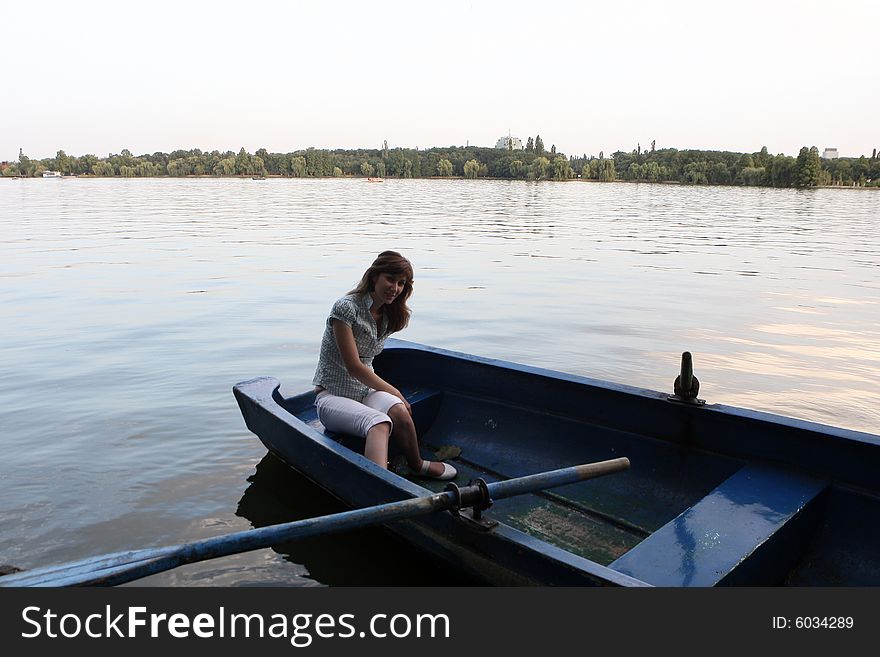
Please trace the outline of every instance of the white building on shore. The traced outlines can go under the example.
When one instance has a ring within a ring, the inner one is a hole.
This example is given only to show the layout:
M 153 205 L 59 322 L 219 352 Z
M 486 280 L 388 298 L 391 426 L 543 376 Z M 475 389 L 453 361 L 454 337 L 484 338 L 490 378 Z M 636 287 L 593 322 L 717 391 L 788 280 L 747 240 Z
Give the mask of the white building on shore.
M 496 149 L 515 150 L 523 150 L 524 147 L 520 138 L 508 135 L 501 138 L 497 141 L 495 147 Z
M 826 147 L 821 158 L 829 160 L 838 159 L 839 157 L 837 148 Z

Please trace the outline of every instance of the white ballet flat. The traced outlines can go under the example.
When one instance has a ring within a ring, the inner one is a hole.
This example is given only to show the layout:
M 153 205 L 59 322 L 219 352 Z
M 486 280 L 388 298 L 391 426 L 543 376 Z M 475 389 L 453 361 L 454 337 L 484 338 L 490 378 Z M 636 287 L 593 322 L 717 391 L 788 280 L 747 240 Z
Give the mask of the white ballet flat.
M 457 475 L 457 470 L 452 466 L 444 462 L 440 462 L 443 466 L 443 472 L 438 475 L 430 474 L 428 470 L 432 462 L 424 459 L 419 474 L 425 477 L 436 479 L 444 481 L 454 479 Z

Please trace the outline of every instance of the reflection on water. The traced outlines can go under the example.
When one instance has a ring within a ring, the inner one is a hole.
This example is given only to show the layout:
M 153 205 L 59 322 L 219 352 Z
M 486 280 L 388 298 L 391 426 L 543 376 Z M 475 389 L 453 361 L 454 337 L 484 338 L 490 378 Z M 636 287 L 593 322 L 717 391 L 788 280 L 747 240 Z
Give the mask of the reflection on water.
M 342 585 L 347 586 L 471 586 L 474 582 L 447 568 L 444 564 L 415 551 L 388 531 L 375 527 L 282 543 L 268 549 L 188 566 L 130 583 L 129 586 L 189 586 L 207 584 L 213 586 L 263 586 L 267 585 L 292 586 Z M 247 478 L 248 485 L 238 503 L 234 514 L 247 522 L 240 529 L 263 527 L 346 511 L 348 507 L 292 470 L 268 452 L 257 465 L 254 473 Z M 235 531 L 231 526 L 215 527 L 210 535 Z
M 880 246 L 880 194 L 867 191 L 749 189 L 620 184 L 397 180 L 371 186 L 357 180 L 80 180 L 0 182 L 0 314 L 4 330 L 0 383 L 4 500 L 0 513 L 1 561 L 30 566 L 116 549 L 173 543 L 248 527 L 261 517 L 233 513 L 265 451 L 244 426 L 229 390 L 234 382 L 262 374 L 277 376 L 286 395 L 303 390 L 311 379 L 325 315 L 332 300 L 352 287 L 376 252 L 392 247 L 408 254 L 416 266 L 413 322 L 400 337 L 437 346 L 656 389 L 670 390 L 682 350 L 692 351 L 703 398 L 873 432 L 880 430 Z M 359 571 L 266 552 L 229 561 L 230 571 L 214 565 L 161 580 L 179 583 L 340 583 L 360 576 Z M 280 504 L 292 515 L 313 515 L 322 509 L 308 492 Z M 397 581 L 397 569 L 382 567 L 383 581 Z
M 323 583 L 331 585 L 390 585 L 405 586 L 428 585 L 469 585 L 470 581 L 448 571 L 445 567 L 414 552 L 409 546 L 385 531 L 377 528 L 366 528 L 341 535 L 318 537 L 278 545 L 272 548 L 290 562 L 303 565 L 310 576 Z M 316 489 L 314 485 L 294 472 L 270 453 L 258 465 L 247 489 L 239 502 L 237 515 L 244 517 L 256 528 L 316 516 L 346 511 L 347 507 L 333 497 Z M 309 498 L 308 507 L 296 507 L 296 501 Z

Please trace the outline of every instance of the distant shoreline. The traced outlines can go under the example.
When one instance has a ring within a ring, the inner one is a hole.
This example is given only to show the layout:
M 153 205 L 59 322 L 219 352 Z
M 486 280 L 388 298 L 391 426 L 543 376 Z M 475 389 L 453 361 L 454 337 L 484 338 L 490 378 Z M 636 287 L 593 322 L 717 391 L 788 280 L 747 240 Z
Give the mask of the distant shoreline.
M 607 159 L 601 151 L 598 156 L 567 156 L 552 146 L 548 152 L 539 137 L 534 138 L 534 148 L 519 150 L 466 146 L 434 147 L 426 150 L 397 148 L 342 150 L 307 149 L 286 153 L 269 153 L 264 147 L 251 154 L 243 148 L 237 153 L 230 151 L 175 150 L 169 153 L 134 155 L 129 150 L 99 158 L 92 154 L 73 156 L 59 150 L 55 158 L 30 159 L 20 151 L 18 162 L 0 162 L 2 176 L 39 177 L 44 173 L 104 177 L 159 177 L 196 178 L 206 177 L 265 178 L 270 177 L 333 178 L 442 179 L 570 180 L 585 179 L 601 182 L 653 182 L 665 184 L 811 188 L 821 186 L 880 186 L 880 161 L 875 148 L 870 157 L 822 160 L 816 147 L 802 147 L 797 157 L 769 154 L 765 146 L 755 153 L 685 150 L 670 148 L 613 152 Z
M 748 188 L 761 189 L 797 189 L 792 187 L 775 187 L 763 185 L 744 185 L 689 183 L 680 181 L 625 180 L 601 181 L 593 179 L 572 178 L 567 180 L 529 180 L 484 176 L 473 179 L 462 176 L 432 176 L 428 177 L 409 178 L 385 177 L 383 181 L 429 180 L 484 180 L 529 183 L 576 183 L 581 182 L 595 184 L 645 184 L 671 186 L 696 187 Z M 261 181 L 261 179 L 254 180 L 253 175 L 229 175 L 219 176 L 210 174 L 177 176 L 162 175 L 150 176 L 98 176 L 90 174 L 78 174 L 46 179 L 40 177 L 0 176 L 0 180 L 18 181 L 23 180 L 48 180 L 81 179 L 96 180 L 100 179 L 111 180 L 225 180 L 233 179 Z M 371 176 L 287 176 L 268 173 L 262 180 L 367 180 Z M 880 191 L 880 186 L 836 185 L 817 185 L 807 189 L 862 190 Z

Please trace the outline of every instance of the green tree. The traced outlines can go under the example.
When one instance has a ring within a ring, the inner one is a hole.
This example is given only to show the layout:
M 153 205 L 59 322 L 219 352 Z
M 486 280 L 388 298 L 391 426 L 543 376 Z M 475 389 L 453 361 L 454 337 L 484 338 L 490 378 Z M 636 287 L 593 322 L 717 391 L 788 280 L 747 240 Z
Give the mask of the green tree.
M 559 181 L 567 180 L 575 176 L 568 160 L 564 156 L 559 156 L 554 159 L 552 163 L 552 179 Z
M 92 154 L 87 154 L 77 158 L 77 167 L 80 173 L 88 174 L 92 174 L 94 165 L 99 161 L 96 156 Z
M 749 154 L 742 154 L 739 159 L 737 163 L 737 169 L 751 168 L 756 166 L 753 157 Z
M 364 160 L 360 167 L 361 174 L 368 177 L 372 176 L 374 172 L 374 168 L 369 162 Z
M 71 174 L 71 158 L 62 150 L 58 150 L 56 156 L 56 162 L 57 170 L 64 174 Z
M 866 183 L 869 176 L 869 165 L 866 157 L 861 155 L 857 160 L 851 161 L 853 182 L 859 186 L 864 186 Z
M 92 169 L 95 176 L 114 176 L 115 172 L 113 166 L 110 162 L 104 161 L 98 161 L 93 167 Z
M 599 160 L 600 165 L 597 179 L 602 182 L 611 182 L 616 180 L 616 165 L 614 159 L 604 159 Z
M 867 173 L 867 179 L 866 184 L 873 187 L 880 187 L 880 160 L 874 159 L 869 165 Z
M 589 160 L 585 160 L 582 167 L 580 175 L 581 179 L 597 179 L 597 166 L 598 160 L 591 157 Z
M 159 167 L 157 164 L 147 161 L 139 161 L 135 167 L 135 176 L 140 177 L 151 177 L 159 175 Z
M 386 167 L 384 162 L 381 161 L 376 164 L 376 176 L 384 178 L 386 174 Z
M 770 157 L 766 146 L 763 146 L 759 152 L 755 155 L 754 160 L 754 166 L 759 167 L 766 167 Z
M 736 181 L 740 184 L 748 186 L 756 186 L 764 184 L 766 173 L 766 169 L 763 167 L 745 167 L 737 174 Z
M 305 156 L 306 166 L 306 176 L 321 177 L 327 175 L 333 170 L 329 168 L 329 160 L 326 151 L 320 150 L 311 147 L 306 150 Z
M 235 174 L 236 168 L 236 161 L 235 157 L 229 157 L 220 160 L 213 168 L 213 174 L 220 176 L 230 176 Z
M 788 187 L 792 186 L 794 179 L 795 159 L 781 154 L 775 156 L 771 156 L 766 167 L 768 180 L 773 187 Z
M 452 176 L 453 170 L 453 165 L 449 160 L 444 158 L 439 161 L 437 165 L 437 175 L 443 177 L 447 177 Z
M 123 166 L 132 166 L 134 163 L 134 157 L 128 148 L 122 150 L 120 154 L 115 158 L 114 163 L 118 170 Z
M 548 170 L 550 166 L 550 161 L 544 157 L 540 156 L 535 158 L 530 167 L 530 177 L 535 180 L 540 180 L 546 178 Z
M 297 177 L 304 177 L 306 174 L 306 159 L 302 156 L 296 156 L 291 159 L 291 172 L 292 176 Z
M 410 177 L 406 175 L 407 173 L 407 164 L 408 160 L 401 149 L 394 149 L 390 156 L 388 158 L 388 168 L 391 174 L 403 178 Z M 411 165 L 410 163 L 409 171 L 411 176 Z
M 213 173 L 216 166 L 220 161 L 222 159 L 218 151 L 215 150 L 211 153 L 205 155 L 204 160 L 204 167 L 205 173 Z
M 818 150 L 815 146 L 808 148 L 805 146 L 801 148 L 795 163 L 794 174 L 794 185 L 798 188 L 816 187 L 820 183 L 821 165 L 819 157 Z
M 333 174 L 331 174 L 335 177 L 339 177 L 343 176 L 343 172 L 341 168 L 337 166 L 335 166 L 333 170 Z
M 517 159 L 513 159 L 509 164 L 508 171 L 510 178 L 517 178 L 521 176 L 524 169 L 523 162 Z
M 708 170 L 708 163 L 705 161 L 699 161 L 687 164 L 684 169 L 682 181 L 687 183 L 696 184 L 707 184 L 708 182 L 707 174 Z
M 532 137 L 530 135 L 527 140 L 526 148 L 525 150 L 529 152 L 533 152 L 534 150 L 534 141 Z
M 33 177 L 33 167 L 30 158 L 23 154 L 22 150 L 20 148 L 18 163 L 18 169 L 21 175 L 25 177 Z
M 721 161 L 716 161 L 710 165 L 706 174 L 709 183 L 716 184 L 720 184 L 724 185 L 729 184 L 731 180 L 730 171 L 727 165 Z M 749 161 L 751 161 L 751 157 L 747 155 Z
M 235 158 L 235 173 L 239 175 L 249 175 L 253 173 L 253 163 L 250 155 L 245 150 L 243 146 Z M 176 175 L 171 173 L 169 168 L 169 175 Z
M 476 179 L 480 169 L 480 164 L 476 159 L 471 159 L 466 162 L 463 169 L 465 178 Z
M 187 159 L 191 174 L 201 176 L 206 174 L 206 166 L 203 158 L 199 155 L 193 155 Z
M 541 135 L 537 135 L 535 139 L 534 146 L 535 153 L 540 156 L 544 154 L 544 144 L 540 136 Z
M 852 185 L 853 181 L 852 171 L 852 167 L 849 160 L 836 161 L 835 181 L 838 185 Z
M 169 162 L 167 166 L 167 171 L 169 176 L 178 177 L 189 175 L 192 172 L 188 161 L 184 158 L 178 158 Z

